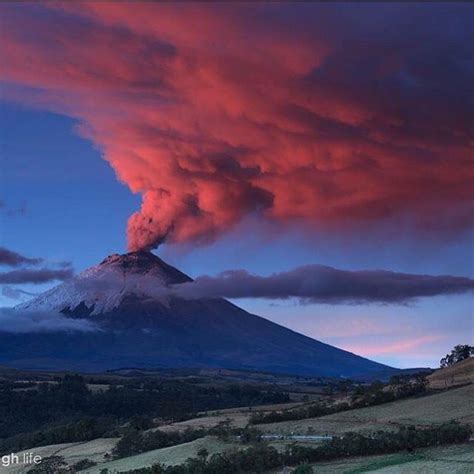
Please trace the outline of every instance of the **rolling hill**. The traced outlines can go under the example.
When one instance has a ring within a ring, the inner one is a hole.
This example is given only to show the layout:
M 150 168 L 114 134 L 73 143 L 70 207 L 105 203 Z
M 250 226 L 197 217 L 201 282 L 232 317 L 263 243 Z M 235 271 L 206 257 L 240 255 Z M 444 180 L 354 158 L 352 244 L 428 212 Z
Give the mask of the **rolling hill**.
M 462 385 L 474 382 L 474 357 L 472 357 L 455 364 L 453 366 L 444 368 L 437 370 L 432 374 L 427 377 L 430 387 L 434 389 L 443 389 L 459 385 Z

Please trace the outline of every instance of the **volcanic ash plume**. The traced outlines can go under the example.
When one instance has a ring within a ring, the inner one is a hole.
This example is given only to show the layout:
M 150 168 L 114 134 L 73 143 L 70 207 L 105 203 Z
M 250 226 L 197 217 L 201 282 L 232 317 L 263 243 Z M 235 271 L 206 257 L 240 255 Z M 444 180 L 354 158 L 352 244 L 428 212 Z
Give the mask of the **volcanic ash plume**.
M 433 232 L 459 232 L 471 223 L 474 177 L 470 149 L 472 113 L 469 100 L 473 78 L 467 61 L 470 45 L 469 12 L 463 15 L 463 6 L 403 5 L 366 7 L 348 5 L 343 16 L 339 4 L 213 3 L 46 2 L 35 4 L 2 3 L 0 18 L 2 37 L 0 77 L 5 97 L 73 117 L 80 123 L 80 132 L 99 146 L 122 182 L 144 197 L 141 209 L 129 219 L 128 234 L 130 250 L 154 247 L 162 242 L 210 242 L 252 213 L 287 225 L 295 219 L 323 230 L 343 225 L 369 228 L 372 222 L 404 221 Z
M 199 243 L 211 242 L 221 233 L 228 229 L 247 214 L 253 212 L 259 212 L 272 207 L 273 195 L 264 189 L 260 189 L 245 181 L 239 182 L 222 176 L 216 175 L 213 182 L 200 175 L 188 180 L 193 184 L 194 194 L 189 194 L 166 190 L 154 191 L 146 191 L 143 196 L 143 201 L 140 211 L 132 215 L 128 224 L 128 234 L 129 250 L 149 249 L 153 248 L 167 240 L 173 242 L 184 242 L 191 241 Z

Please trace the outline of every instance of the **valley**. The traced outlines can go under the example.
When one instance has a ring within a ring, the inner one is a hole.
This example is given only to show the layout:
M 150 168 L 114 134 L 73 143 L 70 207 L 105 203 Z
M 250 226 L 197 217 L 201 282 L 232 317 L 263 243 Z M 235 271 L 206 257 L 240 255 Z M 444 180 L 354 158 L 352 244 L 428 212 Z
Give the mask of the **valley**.
M 401 429 L 434 430 L 453 420 L 464 426 L 474 426 L 474 385 L 464 383 L 464 372 L 454 365 L 449 376 L 454 385 L 445 389 L 431 388 L 431 380 L 437 380 L 436 372 L 426 377 L 425 392 L 361 408 L 346 408 L 333 414 L 279 422 L 253 424 L 262 416 L 274 416 L 279 413 L 310 413 L 311 408 L 323 406 L 338 410 L 355 397 L 355 393 L 364 393 L 362 399 L 395 389 L 388 383 L 383 384 L 354 381 L 353 385 L 343 384 L 336 379 L 283 376 L 266 373 L 203 369 L 147 371 L 131 369 L 82 376 L 88 391 L 98 397 L 110 392 L 122 391 L 121 416 L 113 416 L 114 421 L 98 436 L 86 431 L 73 441 L 47 444 L 36 441 L 31 435 L 36 429 L 28 428 L 30 435 L 19 438 L 20 432 L 10 438 L 11 442 L 22 440 L 25 449 L 15 452 L 32 451 L 44 458 L 43 471 L 26 466 L 20 471 L 13 466 L 0 468 L 0 472 L 7 474 L 22 472 L 77 472 L 92 474 L 147 471 L 158 464 L 165 466 L 185 466 L 189 457 L 199 459 L 256 449 L 275 450 L 283 455 L 290 445 L 314 450 L 326 445 L 332 437 L 346 437 L 350 431 L 369 437 L 375 432 L 396 433 Z M 444 445 L 443 441 L 439 447 L 421 447 L 413 450 L 367 456 L 352 456 L 350 461 L 338 459 L 312 463 L 313 472 L 333 473 L 384 472 L 390 473 L 415 472 L 471 472 L 474 464 L 473 444 Z M 16 394 L 32 390 L 38 393 L 58 389 L 68 379 L 71 384 L 71 375 L 47 372 L 33 372 L 4 369 L 0 372 L 3 392 L 7 383 Z M 169 387 L 188 409 L 181 411 L 178 420 L 168 405 L 168 415 L 159 417 L 161 406 L 149 404 L 145 410 L 136 405 L 136 394 L 146 392 L 164 397 Z M 73 419 L 79 420 L 83 415 L 69 411 L 68 417 L 37 425 L 45 432 L 61 423 L 70 427 Z M 227 401 L 207 397 L 204 411 L 199 398 L 202 392 L 232 395 Z M 128 436 L 125 449 L 119 456 L 117 449 L 123 436 Z M 185 392 L 194 394 L 195 407 L 186 403 Z M 269 472 L 290 473 L 295 466 L 285 468 Z M 129 397 L 136 410 L 125 408 L 128 404 L 123 397 Z M 275 403 L 259 403 L 260 399 L 282 400 Z M 101 421 L 107 420 L 107 411 L 101 410 Z M 134 449 L 134 439 L 138 435 L 143 437 Z M 252 404 L 239 404 L 246 397 Z M 76 389 L 80 384 L 79 379 L 73 379 Z M 407 376 L 407 384 L 416 379 Z M 164 446 L 153 448 L 153 443 Z M 7 446 L 3 439 L 4 453 Z

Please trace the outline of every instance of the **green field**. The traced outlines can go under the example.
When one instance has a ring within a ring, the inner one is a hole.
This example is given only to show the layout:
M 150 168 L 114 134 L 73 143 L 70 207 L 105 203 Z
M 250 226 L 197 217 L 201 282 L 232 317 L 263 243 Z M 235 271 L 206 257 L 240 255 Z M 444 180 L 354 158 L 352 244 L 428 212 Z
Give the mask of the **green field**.
M 389 455 L 355 458 L 341 461 L 313 464 L 314 473 L 323 474 L 358 474 L 362 473 L 419 474 L 466 474 L 474 472 L 474 444 L 432 448 L 417 451 L 413 453 L 398 453 Z M 81 472 L 85 474 L 99 474 L 102 469 L 107 468 L 111 472 L 117 472 L 151 466 L 158 462 L 168 465 L 182 464 L 187 458 L 195 456 L 200 448 L 205 447 L 211 454 L 241 447 L 241 445 L 223 442 L 210 437 L 206 437 L 195 441 L 176 446 L 156 450 L 122 459 L 101 464 Z
M 32 452 L 36 455 L 40 455 L 43 459 L 52 456 L 59 456 L 63 457 L 65 462 L 72 465 L 81 460 L 86 458 L 98 463 L 104 461 L 104 455 L 111 452 L 119 438 L 100 438 L 92 441 L 73 443 L 66 443 L 54 445 L 39 447 L 26 450 L 26 452 Z M 13 465 L 9 467 L 0 467 L 0 474 L 18 474 L 29 470 L 22 465 Z M 18 453 L 19 459 L 22 459 L 23 452 Z
M 325 463 L 312 464 L 314 473 L 321 474 L 351 474 L 374 473 L 397 474 L 469 474 L 474 472 L 474 444 L 466 445 L 432 448 L 417 451 L 413 453 L 400 453 L 388 455 L 356 458 L 340 461 Z M 283 474 L 286 471 L 279 471 Z
M 266 433 L 277 434 L 306 434 L 309 428 L 315 434 L 338 434 L 349 431 L 360 431 L 389 430 L 401 425 L 411 425 L 421 426 L 455 419 L 465 423 L 474 424 L 474 385 L 467 386 L 417 398 L 411 398 L 385 404 L 342 412 L 322 417 L 276 423 L 258 425 L 258 427 Z
M 109 472 L 124 471 L 152 466 L 153 464 L 160 463 L 168 465 L 174 465 L 183 463 L 190 457 L 195 457 L 200 448 L 206 448 L 211 455 L 239 445 L 220 441 L 213 437 L 206 437 L 194 441 L 166 448 L 159 449 L 133 456 L 104 463 L 80 472 L 91 474 L 99 474 L 102 469 L 107 468 Z
M 399 426 L 410 425 L 426 427 L 454 419 L 462 423 L 474 424 L 474 385 L 470 384 L 442 391 L 431 391 L 429 395 L 414 396 L 383 404 L 340 412 L 322 417 L 256 425 L 256 428 L 267 434 L 278 435 L 338 435 L 351 431 L 367 432 L 381 430 L 397 430 Z M 204 448 L 211 454 L 245 448 L 232 433 L 226 442 L 212 436 L 205 436 L 193 441 L 113 460 L 111 454 L 119 438 L 101 438 L 90 441 L 67 443 L 31 448 L 26 451 L 41 455 L 43 459 L 52 456 L 60 456 L 69 467 L 86 458 L 98 464 L 81 472 L 85 474 L 98 474 L 104 469 L 108 469 L 109 473 L 125 472 L 134 469 L 149 467 L 157 463 L 168 465 L 183 464 L 189 457 L 196 457 L 199 450 Z M 424 449 L 410 453 L 406 452 L 346 459 L 312 465 L 315 473 L 354 474 L 366 472 L 421 474 L 454 473 L 474 473 L 474 443 L 470 444 Z M 245 428 L 252 413 L 271 412 L 298 408 L 312 403 L 311 398 L 303 400 L 292 398 L 290 403 L 277 403 L 251 407 L 243 406 L 206 411 L 186 421 L 168 423 L 162 418 L 155 418 L 150 429 L 168 432 L 203 428 L 207 430 L 227 420 L 234 428 Z M 196 385 L 225 388 L 226 380 L 203 380 L 199 378 L 181 377 Z M 28 467 L 15 465 L 10 467 L 0 467 L 0 474 L 20 474 L 28 472 Z M 109 380 L 96 379 L 91 385 L 94 392 L 99 393 L 107 389 Z M 350 400 L 350 395 L 340 392 L 333 397 L 324 396 L 331 404 Z M 283 452 L 287 445 L 295 441 L 280 439 L 268 443 Z M 297 440 L 298 445 L 317 446 L 321 441 Z M 273 385 L 264 385 L 260 380 L 254 385 L 259 389 L 273 388 Z M 112 381 L 118 387 L 128 381 L 118 378 Z M 57 384 L 56 380 L 36 380 L 37 383 Z M 110 432 L 105 436 L 118 436 L 117 432 Z M 126 422 L 121 421 L 120 430 L 127 426 Z M 230 383 L 234 384 L 235 373 Z M 287 468 L 284 472 L 289 473 L 291 468 Z

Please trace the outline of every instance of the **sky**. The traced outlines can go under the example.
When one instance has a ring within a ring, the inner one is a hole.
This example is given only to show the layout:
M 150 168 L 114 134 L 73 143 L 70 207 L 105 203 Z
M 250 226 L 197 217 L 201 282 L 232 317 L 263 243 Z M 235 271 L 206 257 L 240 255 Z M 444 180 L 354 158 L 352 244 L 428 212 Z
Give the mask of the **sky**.
M 337 4 L 232 3 L 172 4 L 92 2 L 27 4 L 1 4 L 0 139 L 0 247 L 40 260 L 40 269 L 50 271 L 39 283 L 2 284 L 0 304 L 8 307 L 103 259 L 108 254 L 148 248 L 193 277 L 240 269 L 254 275 L 268 276 L 315 263 L 345 271 L 372 270 L 474 278 L 472 160 L 473 7 L 467 3 Z M 434 366 L 455 344 L 473 341 L 473 294 L 440 294 L 397 301 L 303 301 L 297 298 L 240 298 L 234 301 L 247 310 L 322 341 L 397 367 Z

